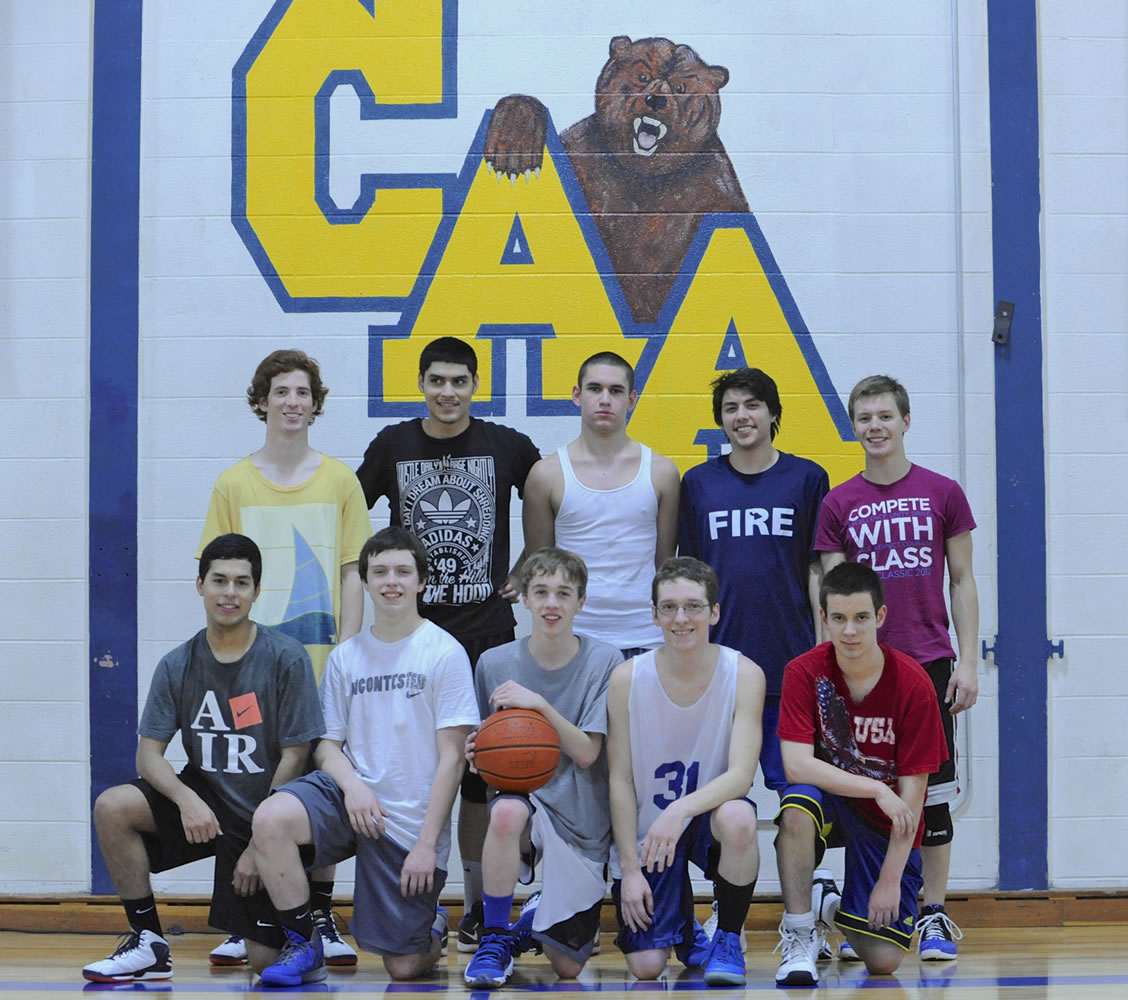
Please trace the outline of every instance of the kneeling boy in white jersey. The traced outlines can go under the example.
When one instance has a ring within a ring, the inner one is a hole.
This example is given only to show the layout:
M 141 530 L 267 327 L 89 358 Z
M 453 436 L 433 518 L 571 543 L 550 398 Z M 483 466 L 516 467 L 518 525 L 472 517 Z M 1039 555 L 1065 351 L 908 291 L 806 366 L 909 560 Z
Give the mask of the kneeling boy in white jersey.
M 759 861 L 755 804 L 746 798 L 755 774 L 761 742 L 765 681 L 761 668 L 737 651 L 709 643 L 709 628 L 719 620 L 718 583 L 712 568 L 697 559 L 681 557 L 664 561 L 652 584 L 653 617 L 664 633 L 664 646 L 623 663 L 612 675 L 608 693 L 608 751 L 614 843 L 611 854 L 613 892 L 620 928 L 617 941 L 631 973 L 641 979 L 656 979 L 664 969 L 672 948 L 687 966 L 703 965 L 707 985 L 744 985 L 745 971 L 740 936 L 755 887 Z M 713 880 L 718 907 L 718 927 L 706 950 L 695 933 L 692 890 L 687 865 L 691 860 Z
M 269 986 L 292 986 L 324 978 L 322 943 L 310 911 L 310 890 L 302 869 L 330 865 L 356 855 L 353 934 L 362 947 L 381 956 L 392 979 L 409 979 L 428 973 L 439 959 L 447 934 L 446 911 L 438 907 L 449 852 L 451 811 L 464 768 L 463 745 L 478 720 L 468 658 L 456 639 L 418 614 L 418 599 L 427 579 L 427 552 L 418 538 L 403 527 L 388 527 L 371 537 L 360 550 L 359 571 L 372 601 L 375 623 L 331 651 L 320 690 L 326 735 L 313 752 L 317 771 L 279 787 L 256 811 L 253 822 L 254 848 L 262 877 L 288 942 L 276 962 L 262 971 L 262 982 Z
M 562 754 L 555 775 L 544 787 L 528 795 L 502 793 L 492 798 L 482 858 L 484 931 L 480 947 L 465 970 L 465 982 L 473 988 L 492 988 L 504 985 L 512 971 L 514 956 L 534 941 L 543 949 L 557 975 L 565 979 L 577 976 L 590 956 L 605 890 L 604 872 L 611 838 L 606 757 L 602 748 L 607 726 L 606 695 L 609 674 L 622 659 L 619 650 L 607 643 L 573 634 L 573 619 L 584 602 L 588 570 L 576 554 L 547 546 L 530 554 L 523 564 L 521 594 L 533 620 L 530 637 L 484 651 L 475 670 L 476 692 L 482 717 L 502 708 L 524 708 L 541 712 L 559 733 Z M 516 881 L 531 881 L 533 865 L 542 860 L 542 891 L 534 905 L 526 904 L 516 925 L 509 925 Z M 475 733 L 466 742 L 466 757 L 473 763 Z

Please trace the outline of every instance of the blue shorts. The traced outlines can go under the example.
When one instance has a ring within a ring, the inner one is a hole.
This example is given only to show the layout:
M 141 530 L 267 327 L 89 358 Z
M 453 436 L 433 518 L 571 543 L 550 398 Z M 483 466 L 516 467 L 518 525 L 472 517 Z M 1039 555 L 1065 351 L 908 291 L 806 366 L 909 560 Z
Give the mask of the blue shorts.
M 638 951 L 673 948 L 681 961 L 685 962 L 694 940 L 695 931 L 694 894 L 687 864 L 692 861 L 711 880 L 715 879 L 720 855 L 720 844 L 714 841 L 711 832 L 711 810 L 692 819 L 678 841 L 673 862 L 662 872 L 642 870 L 653 895 L 653 912 L 651 926 L 642 932 L 632 932 L 622 917 L 620 900 L 621 879 L 613 879 L 612 892 L 619 928 L 616 943 L 623 953 L 628 954 Z M 755 811 L 755 803 L 748 799 L 743 799 L 750 803 Z
M 781 795 L 789 787 L 783 765 L 780 744 L 777 733 L 780 707 L 780 696 L 766 696 L 762 716 L 762 742 L 759 761 L 761 771 L 767 788 Z
M 302 860 L 307 870 L 325 867 L 355 856 L 354 910 L 349 930 L 364 950 L 382 955 L 427 954 L 431 947 L 431 928 L 446 877 L 445 870 L 435 868 L 432 889 L 404 898 L 400 890 L 400 875 L 409 851 L 386 835 L 373 839 L 357 836 L 352 829 L 342 792 L 331 776 L 320 770 L 311 773 L 275 788 L 271 794 L 284 792 L 294 796 L 306 810 L 312 831 L 312 850 L 302 849 Z
M 816 842 L 816 865 L 827 847 L 846 846 L 845 875 L 841 901 L 835 923 L 841 928 L 892 942 L 905 950 L 909 949 L 918 912 L 918 897 L 922 883 L 920 851 L 915 848 L 909 854 L 901 879 L 901 898 L 898 918 L 894 923 L 875 930 L 868 925 L 869 898 L 879 876 L 889 844 L 889 833 L 875 828 L 857 809 L 850 807 L 848 799 L 825 792 L 812 785 L 794 785 L 787 788 L 781 799 L 780 813 L 787 808 L 799 808 L 813 818 L 818 836 Z
M 640 932 L 631 931 L 621 915 L 621 878 L 612 881 L 612 895 L 619 927 L 616 944 L 624 954 L 647 950 L 675 948 L 680 959 L 684 950 L 687 954 L 694 938 L 694 895 L 688 869 L 690 860 L 705 872 L 707 878 L 714 878 L 719 857 L 719 844 L 714 843 L 710 828 L 711 812 L 694 817 L 678 841 L 673 862 L 661 872 L 642 870 L 653 896 L 653 913 L 650 927 Z

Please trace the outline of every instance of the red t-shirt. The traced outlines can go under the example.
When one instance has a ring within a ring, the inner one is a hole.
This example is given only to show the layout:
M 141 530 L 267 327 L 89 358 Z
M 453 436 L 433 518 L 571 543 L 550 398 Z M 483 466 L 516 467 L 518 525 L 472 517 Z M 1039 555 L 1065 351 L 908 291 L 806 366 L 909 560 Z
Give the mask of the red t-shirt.
M 926 672 L 915 660 L 883 644 L 885 663 L 880 679 L 860 703 L 853 700 L 837 661 L 832 643 L 827 642 L 792 660 L 785 669 L 778 729 L 779 739 L 814 745 L 816 757 L 845 771 L 879 780 L 896 790 L 898 777 L 935 772 L 948 755 L 934 687 Z M 858 808 L 877 828 L 888 831 L 892 824 L 873 799 L 842 798 L 848 806 Z M 920 847 L 924 822 L 919 823 L 913 847 Z

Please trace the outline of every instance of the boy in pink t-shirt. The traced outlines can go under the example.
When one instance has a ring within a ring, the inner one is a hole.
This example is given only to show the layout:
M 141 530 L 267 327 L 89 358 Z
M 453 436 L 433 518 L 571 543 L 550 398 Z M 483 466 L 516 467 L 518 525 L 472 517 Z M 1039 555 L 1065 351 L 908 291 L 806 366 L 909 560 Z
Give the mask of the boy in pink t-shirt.
M 855 432 L 866 454 L 866 466 L 861 473 L 830 491 L 823 501 L 815 543 L 825 572 L 844 560 L 868 563 L 882 579 L 889 610 L 878 640 L 905 653 L 924 666 L 934 684 L 943 719 L 949 754 L 948 764 L 930 776 L 922 851 L 925 901 L 918 926 L 921 958 L 928 960 L 956 959 L 956 940 L 962 935 L 944 910 L 953 833 L 949 804 L 958 792 L 954 739 L 956 715 L 974 705 L 978 695 L 978 596 L 972 569 L 972 530 L 977 527 L 963 491 L 957 482 L 908 461 L 903 439 L 911 424 L 908 394 L 901 384 L 889 376 L 871 376 L 855 385 L 847 405 Z M 949 594 L 959 653 L 958 660 L 949 636 L 949 619 L 944 597 L 945 562 L 949 578 Z

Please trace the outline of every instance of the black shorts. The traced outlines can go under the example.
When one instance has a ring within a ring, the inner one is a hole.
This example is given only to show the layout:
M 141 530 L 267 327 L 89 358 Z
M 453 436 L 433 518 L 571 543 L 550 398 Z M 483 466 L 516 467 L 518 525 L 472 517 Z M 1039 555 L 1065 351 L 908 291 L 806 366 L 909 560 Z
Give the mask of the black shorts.
M 223 833 L 209 842 L 192 844 L 185 838 L 179 809 L 174 802 L 140 778 L 130 782 L 142 792 L 153 815 L 157 833 L 141 834 L 148 854 L 150 872 L 158 873 L 209 857 L 215 857 L 214 881 L 208 921 L 211 926 L 273 948 L 281 948 L 285 941 L 275 910 L 264 888 L 248 897 L 237 895 L 233 885 L 234 866 L 251 841 L 251 821 L 234 812 L 217 797 L 198 770 L 189 765 L 180 772 L 179 779 L 200 796 L 216 816 Z
M 489 635 L 469 638 L 457 637 L 468 655 L 473 672 L 482 653 L 488 650 L 515 640 L 515 630 L 509 630 Z M 462 798 L 467 801 L 485 804 L 487 800 L 487 787 L 480 775 L 472 772 L 467 768 L 462 779 L 460 789 Z
M 923 665 L 933 683 L 939 707 L 948 754 L 948 758 L 937 771 L 929 775 L 928 782 L 929 787 L 946 785 L 951 787 L 952 794 L 946 798 L 953 798 L 957 781 L 957 758 L 955 742 L 956 716 L 949 712 L 950 706 L 944 702 L 954 665 L 952 659 L 938 659 Z

